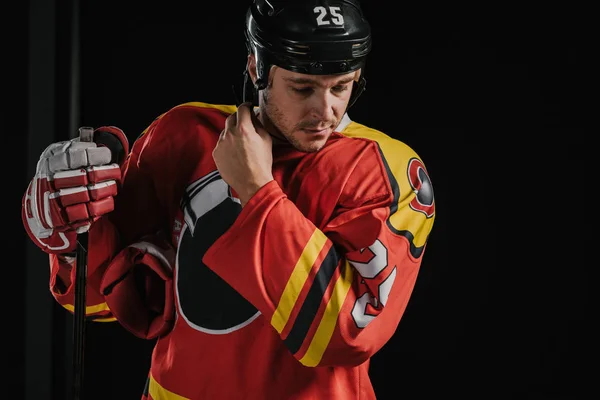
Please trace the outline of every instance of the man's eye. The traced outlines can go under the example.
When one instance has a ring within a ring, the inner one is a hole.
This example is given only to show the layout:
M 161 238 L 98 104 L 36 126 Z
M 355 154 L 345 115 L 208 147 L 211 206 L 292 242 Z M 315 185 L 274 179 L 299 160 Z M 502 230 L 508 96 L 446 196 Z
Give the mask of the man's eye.
M 309 94 L 312 90 L 313 89 L 309 87 L 299 88 L 292 87 L 292 90 L 297 93 L 302 94 Z
M 347 90 L 349 86 L 347 85 L 339 85 L 341 86 L 336 86 L 332 88 L 333 91 L 338 93 L 343 92 Z

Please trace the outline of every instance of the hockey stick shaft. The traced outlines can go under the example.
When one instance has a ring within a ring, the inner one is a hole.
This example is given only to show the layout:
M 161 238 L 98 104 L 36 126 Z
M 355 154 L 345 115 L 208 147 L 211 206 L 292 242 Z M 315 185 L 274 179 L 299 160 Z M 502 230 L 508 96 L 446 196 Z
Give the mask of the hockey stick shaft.
M 82 400 L 83 384 L 84 358 L 85 338 L 86 289 L 88 232 L 78 234 L 77 240 L 75 294 L 73 333 L 73 400 Z
M 85 339 L 86 317 L 86 293 L 88 257 L 88 231 L 77 234 L 77 240 L 76 255 L 75 288 L 73 332 L 73 400 L 82 400 L 84 377 L 84 361 Z M 81 142 L 91 142 L 93 139 L 93 128 L 87 127 L 81 127 L 79 130 L 79 137 Z

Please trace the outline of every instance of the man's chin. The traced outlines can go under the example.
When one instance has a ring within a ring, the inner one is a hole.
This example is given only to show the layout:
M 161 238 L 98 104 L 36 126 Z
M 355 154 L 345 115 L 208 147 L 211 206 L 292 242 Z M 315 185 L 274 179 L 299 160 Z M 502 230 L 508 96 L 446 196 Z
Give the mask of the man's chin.
M 293 147 L 302 152 L 311 153 L 319 151 L 326 143 L 328 139 L 329 135 L 309 135 L 303 134 L 301 135 L 292 135 L 286 136 L 289 143 L 293 145 Z
M 321 146 L 316 146 L 312 145 L 310 146 L 305 146 L 296 149 L 299 150 L 299 151 L 307 153 L 313 153 L 318 151 L 323 147 Z
M 308 153 L 313 153 L 319 151 L 325 144 L 327 140 L 326 138 L 321 140 L 302 141 L 294 143 L 294 146 L 297 150 Z

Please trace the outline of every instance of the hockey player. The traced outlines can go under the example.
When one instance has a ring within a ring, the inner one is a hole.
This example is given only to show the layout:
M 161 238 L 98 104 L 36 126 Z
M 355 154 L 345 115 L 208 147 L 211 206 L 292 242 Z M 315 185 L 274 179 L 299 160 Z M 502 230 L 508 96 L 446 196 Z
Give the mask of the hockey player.
M 49 255 L 51 295 L 68 310 L 73 311 L 75 266 L 74 251 L 77 232 L 89 231 L 87 318 L 117 321 L 138 337 L 156 339 L 145 392 L 141 396 L 143 400 L 299 399 L 375 399 L 369 375 L 369 360 L 394 335 L 413 290 L 435 217 L 433 188 L 422 159 L 405 143 L 352 120 L 347 112 L 365 87 L 364 64 L 371 47 L 370 27 L 356 0 L 325 0 L 305 2 L 255 0 L 248 10 L 246 29 L 248 52 L 244 103 L 238 106 L 197 103 L 182 104 L 157 117 L 129 148 L 122 130 L 109 126 L 97 128 L 92 144 L 75 139 L 50 145 L 41 156 L 36 172 L 23 198 L 22 218 L 30 238 Z

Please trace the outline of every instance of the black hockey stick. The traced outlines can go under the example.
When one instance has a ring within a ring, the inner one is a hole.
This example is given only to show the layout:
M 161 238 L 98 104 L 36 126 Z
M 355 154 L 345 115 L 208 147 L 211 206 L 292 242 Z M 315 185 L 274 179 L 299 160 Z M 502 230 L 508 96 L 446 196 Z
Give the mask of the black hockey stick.
M 73 348 L 73 400 L 78 400 L 82 399 L 83 383 L 84 357 L 85 339 L 86 315 L 86 290 L 87 268 L 88 238 L 88 231 L 77 234 L 75 291 L 74 308 L 73 339 L 74 343 Z M 81 127 L 79 130 L 79 137 L 81 142 L 93 142 L 94 129 L 90 127 Z

